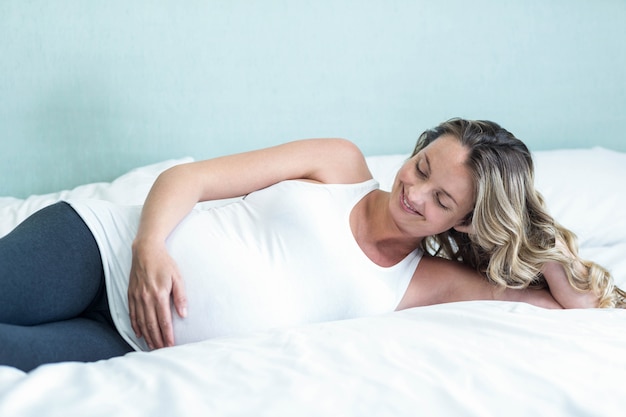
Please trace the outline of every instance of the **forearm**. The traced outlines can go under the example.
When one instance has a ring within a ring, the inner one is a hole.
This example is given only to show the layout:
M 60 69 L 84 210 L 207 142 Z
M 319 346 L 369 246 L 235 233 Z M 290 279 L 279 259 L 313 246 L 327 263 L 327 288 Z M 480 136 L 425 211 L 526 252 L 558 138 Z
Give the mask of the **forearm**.
M 507 288 L 505 289 L 494 289 L 493 298 L 497 300 L 523 302 L 544 308 L 555 309 L 560 309 L 564 308 L 553 296 L 549 290 L 545 289 L 513 289 Z
M 186 317 L 186 297 L 182 280 L 175 263 L 169 256 L 165 243 L 167 237 L 176 226 L 189 212 L 198 201 L 199 189 L 185 168 L 174 167 L 160 175 L 150 191 L 143 208 L 138 231 L 133 244 L 133 258 L 129 280 L 128 294 L 129 312 L 132 327 L 138 337 L 144 337 L 149 348 L 159 348 L 165 346 L 172 346 L 174 342 L 170 304 L 171 299 L 180 317 Z
M 559 262 L 551 261 L 546 263 L 542 269 L 542 272 L 548 284 L 551 293 L 558 302 L 566 308 L 594 308 L 599 306 L 599 297 L 590 290 L 582 291 L 575 288 L 571 285 L 567 277 L 564 267 Z M 578 261 L 574 261 L 574 268 L 576 268 L 581 275 L 586 273 L 584 265 Z
M 146 199 L 142 212 L 138 230 L 134 244 L 138 245 L 148 242 L 155 242 L 164 243 L 166 238 L 176 226 L 192 209 L 200 199 L 202 190 L 198 181 L 184 166 L 177 166 L 161 174 L 155 182 Z
M 560 262 L 554 261 L 548 261 L 543 266 L 541 271 L 549 287 L 552 294 L 557 301 L 566 308 L 594 308 L 599 306 L 599 297 L 590 289 L 583 291 L 576 288 L 569 282 L 565 268 Z M 561 239 L 557 238 L 555 245 L 557 249 L 569 258 L 572 272 L 581 277 L 586 277 L 589 273 L 586 266 L 582 264 L 578 257 L 573 254 L 567 246 Z
M 598 306 L 598 297 L 591 291 L 580 291 L 574 288 L 569 282 L 562 265 L 556 262 L 550 262 L 545 265 L 543 271 L 545 278 L 548 283 L 549 289 L 529 289 L 519 290 L 513 289 L 495 290 L 494 298 L 504 300 L 525 302 L 545 308 L 593 308 Z

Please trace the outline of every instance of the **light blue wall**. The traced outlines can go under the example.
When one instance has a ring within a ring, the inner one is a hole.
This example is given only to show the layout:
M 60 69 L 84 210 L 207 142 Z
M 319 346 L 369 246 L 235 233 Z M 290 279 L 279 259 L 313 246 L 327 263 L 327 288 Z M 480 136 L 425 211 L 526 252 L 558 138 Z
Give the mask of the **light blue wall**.
M 338 136 L 354 139 L 367 154 L 407 152 L 421 131 L 453 116 L 498 120 L 534 149 L 603 146 L 626 151 L 623 127 L 626 121 L 626 0 L 458 0 L 436 1 L 364 0 L 268 0 L 158 1 L 154 0 L 50 1 L 1 0 L 0 7 L 0 195 L 23 195 L 53 191 L 87 182 L 109 180 L 132 167 L 164 159 L 189 155 L 202 158 L 269 145 L 301 137 Z

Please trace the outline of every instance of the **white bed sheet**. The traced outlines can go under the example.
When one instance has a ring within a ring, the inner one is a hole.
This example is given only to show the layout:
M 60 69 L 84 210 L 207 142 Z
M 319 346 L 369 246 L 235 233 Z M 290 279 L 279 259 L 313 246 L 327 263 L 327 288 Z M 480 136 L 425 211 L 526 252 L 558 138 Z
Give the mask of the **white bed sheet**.
M 492 302 L 467 302 L 412 309 L 377 317 L 333 322 L 267 332 L 242 337 L 218 339 L 149 353 L 134 353 L 125 357 L 89 364 L 70 363 L 40 367 L 28 375 L 7 369 L 0 371 L 0 416 L 193 416 L 396 416 L 623 416 L 625 402 L 622 382 L 626 366 L 626 312 L 614 310 L 592 310 L 547 311 L 524 304 Z
M 381 316 L 319 324 L 220 339 L 148 353 L 133 353 L 126 356 L 90 364 L 68 363 L 43 366 L 28 374 L 6 367 L 0 367 L 0 416 L 163 416 L 186 415 L 250 416 L 411 416 L 419 415 L 456 416 L 623 416 L 626 404 L 622 382 L 626 369 L 626 310 L 583 310 L 549 311 L 518 303 L 494 302 L 467 302 L 413 309 Z M 626 154 L 599 149 L 541 152 L 537 154 L 537 182 L 556 218 L 579 234 L 582 254 L 607 266 L 623 288 L 626 281 L 626 221 L 624 193 L 618 192 L 626 176 Z M 173 164 L 190 161 L 190 157 L 139 168 L 110 183 L 89 184 L 73 190 L 25 199 L 0 198 L 0 236 L 35 210 L 60 199 L 75 197 L 101 198 L 124 204 L 140 204 L 158 173 Z M 405 154 L 367 158 L 375 176 L 386 189 Z

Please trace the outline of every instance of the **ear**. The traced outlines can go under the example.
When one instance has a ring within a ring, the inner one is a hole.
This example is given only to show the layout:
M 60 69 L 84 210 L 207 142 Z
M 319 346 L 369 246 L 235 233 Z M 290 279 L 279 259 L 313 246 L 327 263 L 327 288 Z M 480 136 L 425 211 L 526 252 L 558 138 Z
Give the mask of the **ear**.
M 453 228 L 458 232 L 470 234 L 474 232 L 472 224 L 472 216 L 471 214 L 467 216 L 456 225 Z
M 473 233 L 473 228 L 471 224 L 466 225 L 462 223 L 461 223 L 458 225 L 453 227 L 455 230 L 462 233 L 471 234 Z

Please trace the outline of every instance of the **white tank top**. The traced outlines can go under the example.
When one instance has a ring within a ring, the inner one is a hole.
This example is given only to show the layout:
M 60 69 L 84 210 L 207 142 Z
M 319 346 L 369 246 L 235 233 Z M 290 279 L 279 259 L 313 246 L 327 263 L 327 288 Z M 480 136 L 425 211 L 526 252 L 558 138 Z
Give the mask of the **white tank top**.
M 374 179 L 358 184 L 321 184 L 298 181 L 285 181 L 251 194 L 242 199 L 227 205 L 205 209 L 196 208 L 176 227 L 167 240 L 167 246 L 183 277 L 188 301 L 188 317 L 182 320 L 174 312 L 174 332 L 176 344 L 183 344 L 215 337 L 318 322 L 381 314 L 392 311 L 397 307 L 422 256 L 418 248 L 393 267 L 381 267 L 371 261 L 358 246 L 350 227 L 349 216 L 356 203 L 379 185 Z M 127 288 L 131 262 L 131 244 L 138 226 L 141 207 L 122 207 L 99 201 L 80 202 L 69 201 L 93 231 L 102 255 L 111 312 L 119 332 L 135 349 L 148 350 L 145 341 L 135 338 L 128 316 Z

